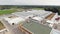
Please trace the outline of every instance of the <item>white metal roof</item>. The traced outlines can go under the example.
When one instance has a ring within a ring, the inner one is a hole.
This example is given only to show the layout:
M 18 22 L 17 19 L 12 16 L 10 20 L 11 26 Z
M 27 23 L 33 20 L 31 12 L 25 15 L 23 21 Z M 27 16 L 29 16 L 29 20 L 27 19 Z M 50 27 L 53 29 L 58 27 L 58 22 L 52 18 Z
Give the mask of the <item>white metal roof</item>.
M 24 18 L 30 15 L 35 15 L 36 17 L 36 15 L 40 17 L 44 18 L 48 15 L 52 13 L 52 12 L 41 10 L 42 11 L 38 10 L 31 10 L 33 11 L 21 12 L 17 12 L 13 14 L 21 17 Z
M 31 19 L 33 19 L 40 21 L 44 19 L 40 17 L 39 17 L 34 17 Z
M 20 17 L 15 18 L 11 18 L 5 17 L 7 18 L 3 18 L 7 21 L 8 21 L 9 24 L 12 25 L 12 23 L 17 24 L 20 22 L 24 21 L 24 19 Z

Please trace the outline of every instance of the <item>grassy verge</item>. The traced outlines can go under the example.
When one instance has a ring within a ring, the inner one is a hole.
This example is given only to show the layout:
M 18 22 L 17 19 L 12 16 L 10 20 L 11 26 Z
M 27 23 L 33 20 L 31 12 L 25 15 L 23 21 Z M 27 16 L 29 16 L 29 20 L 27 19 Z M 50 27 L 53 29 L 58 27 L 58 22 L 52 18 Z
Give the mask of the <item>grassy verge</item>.
M 0 20 L 0 30 L 4 29 L 5 28 L 3 24 L 2 24 Z
M 11 9 L 8 9 L 4 10 L 0 10 L 0 15 L 6 14 L 10 14 L 16 11 L 17 10 Z

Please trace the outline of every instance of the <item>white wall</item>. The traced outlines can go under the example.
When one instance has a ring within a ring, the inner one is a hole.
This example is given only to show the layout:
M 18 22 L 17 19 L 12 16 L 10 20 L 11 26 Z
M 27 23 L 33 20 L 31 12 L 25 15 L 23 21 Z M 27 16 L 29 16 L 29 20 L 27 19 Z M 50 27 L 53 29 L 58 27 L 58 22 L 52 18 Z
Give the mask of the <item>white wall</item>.
M 11 23 L 18 24 L 20 23 L 18 22 L 23 22 L 25 20 L 23 18 L 19 17 L 15 18 L 3 18 L 11 25 L 13 24 Z
M 60 31 L 55 29 L 52 29 L 50 33 L 51 34 L 60 34 Z

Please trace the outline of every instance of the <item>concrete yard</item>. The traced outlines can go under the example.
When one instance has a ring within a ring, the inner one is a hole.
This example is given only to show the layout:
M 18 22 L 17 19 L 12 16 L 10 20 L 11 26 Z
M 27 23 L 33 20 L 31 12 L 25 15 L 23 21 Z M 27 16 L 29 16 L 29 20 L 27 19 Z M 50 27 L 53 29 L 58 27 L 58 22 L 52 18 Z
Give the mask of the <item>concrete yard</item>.
M 33 22 L 28 22 L 30 23 L 23 23 L 21 28 L 25 29 L 28 31 L 32 32 L 34 34 L 50 34 L 50 33 L 52 29 L 53 28 L 51 28 L 47 26 L 45 26 L 41 24 Z M 24 27 L 25 28 L 23 28 L 23 27 Z

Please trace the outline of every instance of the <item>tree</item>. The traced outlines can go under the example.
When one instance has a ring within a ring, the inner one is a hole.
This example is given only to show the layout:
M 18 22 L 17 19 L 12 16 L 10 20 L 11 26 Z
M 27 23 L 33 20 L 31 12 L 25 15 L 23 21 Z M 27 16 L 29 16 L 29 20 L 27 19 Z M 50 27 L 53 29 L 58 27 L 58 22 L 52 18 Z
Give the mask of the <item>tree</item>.
M 46 11 L 50 11 L 55 13 L 59 13 L 57 14 L 60 15 L 60 8 L 56 8 L 55 7 L 51 8 L 45 8 Z

